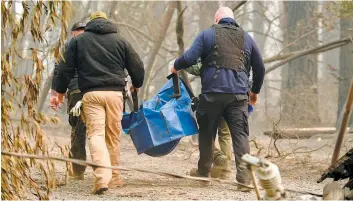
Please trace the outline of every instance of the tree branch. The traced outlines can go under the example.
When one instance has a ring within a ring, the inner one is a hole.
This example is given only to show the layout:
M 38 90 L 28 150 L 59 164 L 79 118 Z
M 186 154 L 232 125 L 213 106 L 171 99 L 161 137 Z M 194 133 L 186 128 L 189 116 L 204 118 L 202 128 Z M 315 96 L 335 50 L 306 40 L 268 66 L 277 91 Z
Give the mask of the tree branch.
M 234 12 L 247 2 L 248 1 L 241 1 L 239 2 L 232 8 L 233 12 Z
M 130 25 L 123 23 L 119 23 L 116 25 L 120 26 L 124 26 L 130 29 L 135 31 L 140 34 L 144 37 L 152 42 L 156 43 L 157 41 L 150 37 L 146 34 L 140 30 Z M 178 51 L 179 50 L 171 50 L 166 47 L 162 45 L 161 48 L 168 52 L 172 53 L 173 55 L 177 55 Z
M 246 32 L 251 33 L 251 32 L 254 33 L 268 37 L 278 42 L 283 43 L 284 41 L 277 38 L 268 34 L 258 31 L 254 30 L 249 30 Z
M 187 7 L 187 5 L 183 10 L 182 7 L 182 1 L 178 0 L 180 1 L 177 1 L 177 6 L 178 16 L 176 24 L 176 29 L 175 29 L 178 47 L 179 49 L 179 56 L 181 56 L 184 52 L 185 50 L 183 37 L 184 35 L 184 23 L 183 16 L 184 12 Z M 188 77 L 187 73 L 183 70 L 182 71 L 181 69 L 180 74 L 185 83 L 190 89 L 192 93 L 193 93 Z
M 291 56 L 302 52 L 306 50 L 301 50 L 303 51 L 297 51 L 280 55 L 274 56 L 267 58 L 265 58 L 263 62 L 266 63 L 270 63 L 276 61 L 282 60 L 287 58 Z M 321 48 L 314 52 L 312 53 L 319 53 L 331 50 L 342 46 L 346 44 L 347 43 L 339 43 L 337 44 L 323 48 Z
M 145 73 L 144 84 L 142 87 L 141 92 L 142 90 L 141 96 L 141 100 L 145 100 L 147 98 L 149 86 L 151 82 L 152 72 L 153 74 L 154 70 L 156 56 L 159 50 L 162 46 L 164 40 L 165 40 L 170 23 L 177 5 L 177 3 L 172 1 L 168 3 L 168 7 L 166 11 L 165 12 L 163 19 L 163 23 L 161 29 L 159 30 L 159 34 L 158 41 L 156 41 L 151 51 L 151 54 L 147 62 Z
M 348 36 L 347 38 L 346 38 L 328 43 L 323 45 L 306 50 L 295 53 L 288 57 L 282 61 L 270 67 L 266 68 L 265 74 L 266 72 L 266 74 L 289 62 L 300 57 L 318 52 L 321 50 L 329 48 L 330 46 L 334 46 L 336 48 L 347 44 L 352 42 Z

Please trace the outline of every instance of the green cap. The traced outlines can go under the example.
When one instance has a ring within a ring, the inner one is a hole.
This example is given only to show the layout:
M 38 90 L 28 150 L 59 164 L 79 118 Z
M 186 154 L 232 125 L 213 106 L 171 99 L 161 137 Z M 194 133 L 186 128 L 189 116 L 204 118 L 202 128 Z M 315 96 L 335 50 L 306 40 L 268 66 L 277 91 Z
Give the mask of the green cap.
M 102 18 L 107 19 L 107 17 L 105 13 L 100 11 L 95 11 L 97 12 L 93 12 L 90 17 L 90 21 L 98 18 Z

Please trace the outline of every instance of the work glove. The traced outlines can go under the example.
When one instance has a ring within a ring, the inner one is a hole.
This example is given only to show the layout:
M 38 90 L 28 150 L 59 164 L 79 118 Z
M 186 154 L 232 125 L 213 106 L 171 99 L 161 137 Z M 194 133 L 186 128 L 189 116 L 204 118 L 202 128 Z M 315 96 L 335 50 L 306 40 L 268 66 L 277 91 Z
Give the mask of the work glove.
M 74 114 L 72 115 L 74 116 L 78 116 L 76 117 L 80 116 L 81 112 L 82 101 L 78 101 L 74 107 L 70 110 L 70 113 Z

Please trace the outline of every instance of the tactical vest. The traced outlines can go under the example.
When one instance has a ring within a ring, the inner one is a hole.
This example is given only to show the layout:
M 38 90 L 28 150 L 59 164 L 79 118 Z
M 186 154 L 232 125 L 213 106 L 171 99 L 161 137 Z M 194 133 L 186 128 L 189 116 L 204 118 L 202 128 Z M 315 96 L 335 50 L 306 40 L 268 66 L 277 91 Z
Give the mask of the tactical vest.
M 246 62 L 244 50 L 245 36 L 245 32 L 241 28 L 234 26 L 218 24 L 212 26 L 214 30 L 215 34 L 215 44 L 212 49 L 211 53 L 202 60 L 202 64 L 203 68 L 212 66 L 217 68 L 216 72 L 220 73 L 219 72 L 220 67 L 238 71 L 243 71 L 247 72 L 245 65 L 245 60 Z

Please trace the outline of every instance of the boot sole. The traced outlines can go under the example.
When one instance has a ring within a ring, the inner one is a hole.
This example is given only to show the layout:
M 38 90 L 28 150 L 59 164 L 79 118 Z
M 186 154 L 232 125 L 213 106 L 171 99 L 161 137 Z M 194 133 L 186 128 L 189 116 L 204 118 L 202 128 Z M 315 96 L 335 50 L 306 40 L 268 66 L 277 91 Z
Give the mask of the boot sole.
M 93 194 L 100 195 L 104 193 L 104 192 L 108 190 L 108 188 L 106 187 L 102 187 L 104 188 L 100 188 Z
M 76 180 L 84 180 L 84 176 L 70 176 L 71 179 Z
M 214 166 L 216 167 L 212 167 L 210 171 L 212 179 L 213 178 L 219 178 L 222 174 L 223 172 L 227 170 L 227 167 Z
M 110 188 L 119 188 L 124 186 L 124 184 L 117 185 L 113 185 L 111 184 L 107 186 Z

